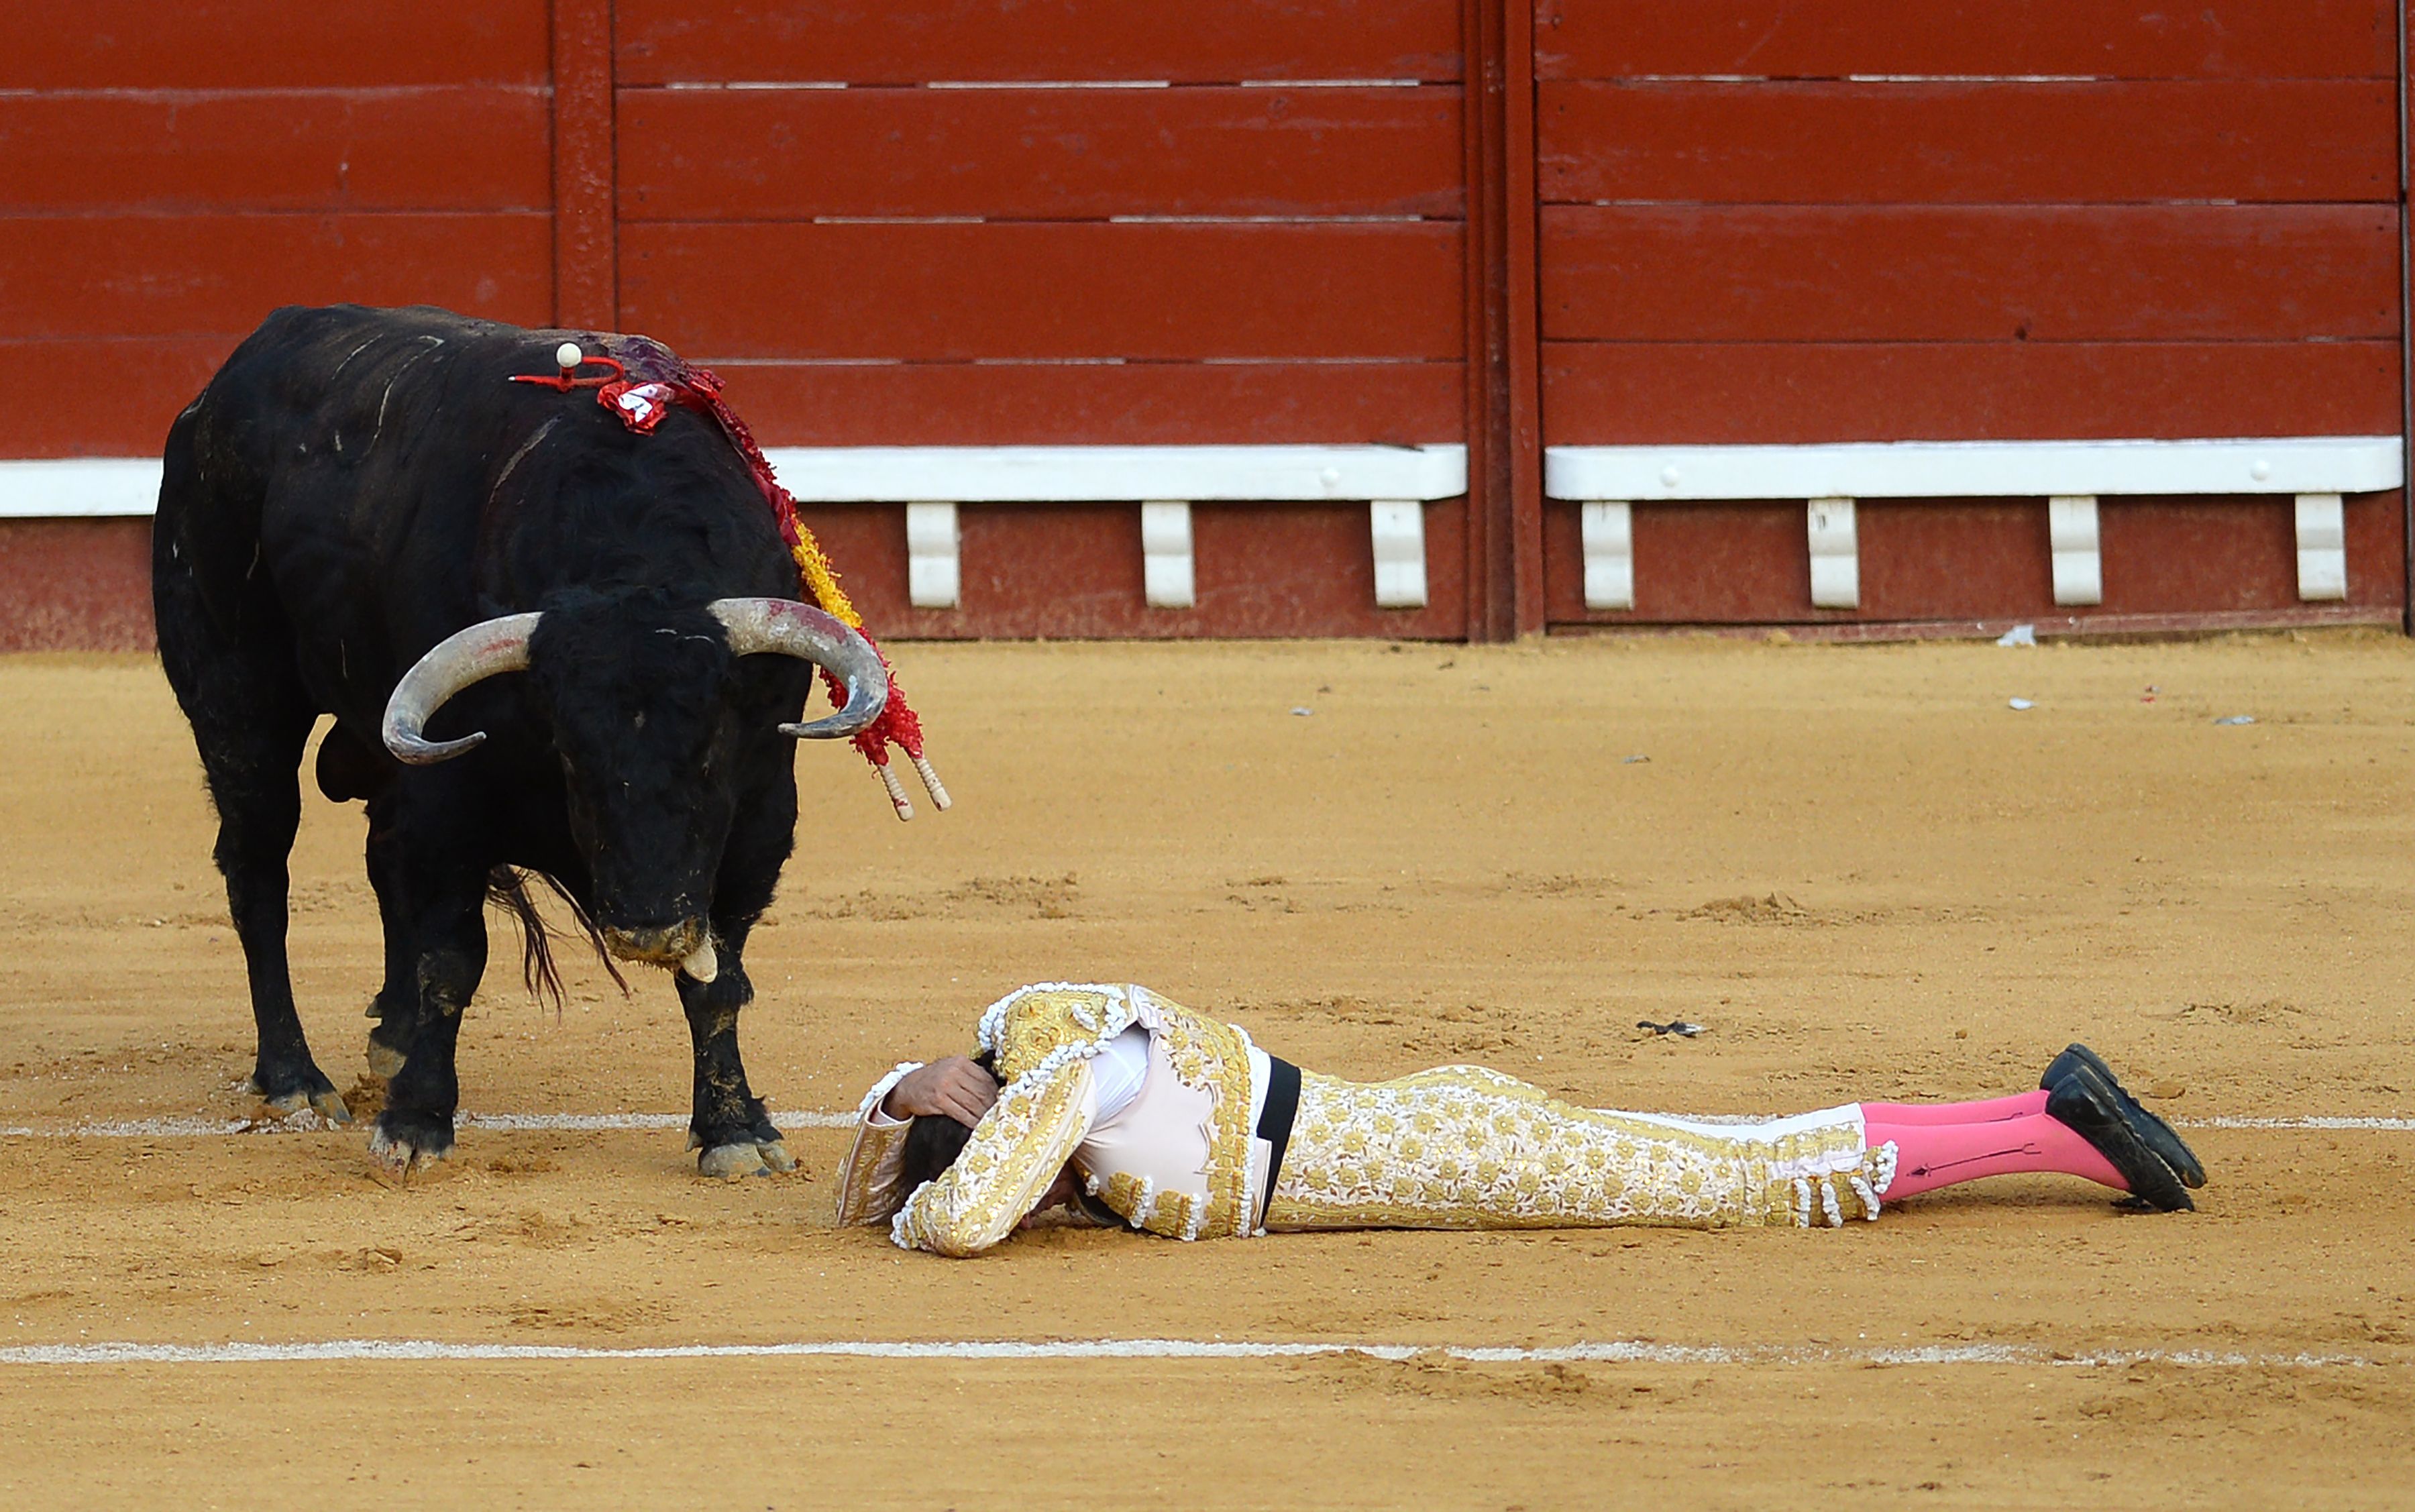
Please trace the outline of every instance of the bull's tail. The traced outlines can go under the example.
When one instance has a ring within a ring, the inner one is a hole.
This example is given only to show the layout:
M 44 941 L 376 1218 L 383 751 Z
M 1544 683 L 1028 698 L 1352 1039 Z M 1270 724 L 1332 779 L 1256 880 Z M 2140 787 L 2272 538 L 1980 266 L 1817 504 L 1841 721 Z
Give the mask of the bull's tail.
M 630 988 L 606 947 L 597 925 L 577 899 L 548 874 L 500 865 L 490 871 L 488 887 L 489 898 L 520 926 L 522 945 L 524 982 L 533 997 L 551 1001 L 559 1016 L 562 1004 L 562 983 L 551 953 L 551 940 L 571 936 L 554 928 L 537 908 L 527 885 L 532 876 L 543 882 L 570 910 L 579 932 L 584 936 L 607 971 L 625 997 Z

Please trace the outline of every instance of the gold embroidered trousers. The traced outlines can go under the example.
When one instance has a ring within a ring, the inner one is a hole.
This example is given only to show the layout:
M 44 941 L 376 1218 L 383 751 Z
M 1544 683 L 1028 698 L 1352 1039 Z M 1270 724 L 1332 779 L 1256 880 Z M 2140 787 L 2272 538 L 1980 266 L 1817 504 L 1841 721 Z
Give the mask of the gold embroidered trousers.
M 1850 1216 L 1874 1220 L 1893 1175 L 1894 1145 L 1866 1151 L 1859 1110 L 1850 1106 L 1770 1123 L 1718 1125 L 1575 1107 L 1516 1079 L 1478 1067 L 1459 1065 L 1372 1085 L 1303 1072 L 1300 1104 L 1264 1225 L 1270 1231 L 1388 1227 L 1448 1229 L 1571 1227 L 1632 1223 L 1688 1227 L 1840 1224 Z

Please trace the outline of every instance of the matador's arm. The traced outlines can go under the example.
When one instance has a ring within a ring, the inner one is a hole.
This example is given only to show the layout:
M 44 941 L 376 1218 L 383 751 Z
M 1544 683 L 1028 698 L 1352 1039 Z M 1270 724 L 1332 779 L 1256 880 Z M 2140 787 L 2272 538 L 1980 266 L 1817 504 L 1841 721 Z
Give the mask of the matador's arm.
M 1095 1087 L 1089 1061 L 1074 1057 L 1053 1070 L 1034 1072 L 1009 1086 L 978 1124 L 961 1155 L 944 1173 L 911 1194 L 892 1223 L 892 1236 L 897 1244 L 955 1257 L 971 1256 L 1005 1239 L 1042 1196 L 1088 1132 L 1096 1110 Z
M 881 1079 L 862 1100 L 855 1138 L 839 1175 L 836 1221 L 842 1226 L 887 1221 L 896 1210 L 903 1195 L 895 1190 L 900 1179 L 900 1165 L 912 1119 L 891 1119 L 882 1111 L 885 1099 L 905 1075 L 921 1068 L 919 1063 L 903 1063 Z

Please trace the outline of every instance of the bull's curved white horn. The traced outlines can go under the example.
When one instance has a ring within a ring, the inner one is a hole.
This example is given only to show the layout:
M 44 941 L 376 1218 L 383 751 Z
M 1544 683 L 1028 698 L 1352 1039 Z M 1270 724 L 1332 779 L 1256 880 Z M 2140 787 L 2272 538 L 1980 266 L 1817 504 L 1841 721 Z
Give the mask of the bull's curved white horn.
M 386 705 L 382 728 L 383 743 L 398 759 L 412 765 L 434 764 L 469 752 L 486 740 L 483 730 L 445 741 L 428 741 L 423 734 L 428 720 L 448 700 L 477 681 L 502 673 L 523 670 L 529 666 L 529 642 L 541 614 L 532 611 L 487 620 L 455 633 L 428 651 L 397 684 Z
M 889 685 L 887 669 L 877 652 L 860 635 L 825 611 L 793 600 L 772 598 L 726 598 L 712 602 L 707 608 L 726 628 L 731 651 L 739 655 L 766 652 L 793 656 L 820 666 L 836 676 L 848 691 L 845 707 L 815 722 L 782 724 L 782 733 L 803 739 L 850 738 L 874 723 L 884 710 Z

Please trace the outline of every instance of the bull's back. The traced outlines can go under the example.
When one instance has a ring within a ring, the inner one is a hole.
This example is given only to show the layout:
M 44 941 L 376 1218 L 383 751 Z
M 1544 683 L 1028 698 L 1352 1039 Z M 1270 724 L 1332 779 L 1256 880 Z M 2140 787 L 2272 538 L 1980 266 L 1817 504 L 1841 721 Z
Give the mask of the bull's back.
M 397 582 L 407 580 L 410 616 L 467 616 L 485 453 L 511 396 L 502 376 L 524 363 L 532 334 L 429 308 L 388 310 L 342 306 L 278 309 L 238 347 L 171 429 L 154 534 L 154 590 L 162 643 L 208 636 L 228 644 L 282 637 L 313 682 L 389 686 L 396 674 Z M 340 701 L 342 687 L 322 686 L 322 701 Z

